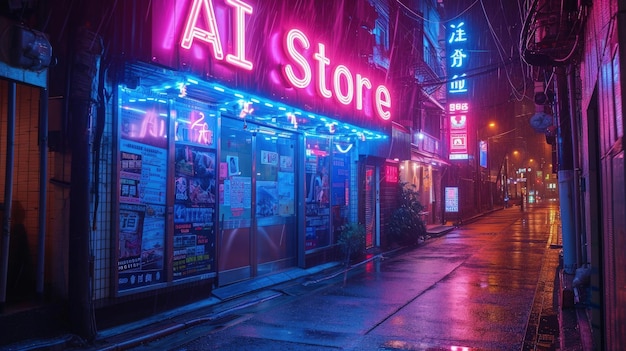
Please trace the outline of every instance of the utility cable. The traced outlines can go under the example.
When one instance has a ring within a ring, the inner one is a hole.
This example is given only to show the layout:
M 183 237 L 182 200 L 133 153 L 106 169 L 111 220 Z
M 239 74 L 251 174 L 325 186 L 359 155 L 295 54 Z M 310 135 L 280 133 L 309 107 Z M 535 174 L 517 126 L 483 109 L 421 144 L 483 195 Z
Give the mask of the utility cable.
M 454 17 L 446 20 L 440 21 L 432 21 L 427 19 L 421 15 L 415 12 L 406 5 L 399 0 L 396 0 L 396 2 L 406 9 L 409 13 L 418 18 L 426 22 L 435 23 L 439 23 L 444 24 L 452 21 L 463 15 L 464 13 L 468 11 L 475 5 L 480 1 L 476 0 L 470 5 Z
M 504 47 L 501 42 L 497 35 L 489 18 L 483 2 L 484 1 L 480 0 L 481 7 L 483 11 L 484 16 L 493 39 L 501 61 L 505 64 L 505 60 L 502 53 L 504 51 Z M 513 83 L 508 69 L 505 68 L 505 72 L 508 82 L 511 87 L 513 94 L 517 101 L 522 101 L 526 90 L 525 83 L 524 79 L 524 87 L 522 92 L 518 91 Z

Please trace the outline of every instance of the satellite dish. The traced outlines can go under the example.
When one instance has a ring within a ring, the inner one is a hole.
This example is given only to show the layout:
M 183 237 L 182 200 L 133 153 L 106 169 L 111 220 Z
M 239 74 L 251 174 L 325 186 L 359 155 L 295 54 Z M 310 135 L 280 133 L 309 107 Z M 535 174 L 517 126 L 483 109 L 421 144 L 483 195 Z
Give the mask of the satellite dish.
M 545 133 L 547 128 L 553 125 L 553 116 L 545 113 L 546 112 L 536 112 L 530 119 L 530 124 L 536 132 L 541 133 Z

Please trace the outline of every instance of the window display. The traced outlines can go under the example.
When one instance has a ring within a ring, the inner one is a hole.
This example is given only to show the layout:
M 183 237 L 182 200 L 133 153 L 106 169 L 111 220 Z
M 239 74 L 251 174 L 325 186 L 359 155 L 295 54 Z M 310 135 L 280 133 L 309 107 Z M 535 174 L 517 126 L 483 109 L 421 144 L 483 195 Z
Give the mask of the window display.
M 175 160 L 174 179 L 175 191 L 174 204 L 173 277 L 177 279 L 188 277 L 200 274 L 215 274 L 215 216 L 217 169 L 214 134 L 215 122 L 215 114 L 208 113 L 194 107 L 175 103 L 176 123 Z
M 146 286 L 164 281 L 165 231 L 165 217 L 167 178 L 167 104 L 153 99 L 133 99 L 127 94 L 122 94 L 120 118 L 119 167 L 119 224 L 118 247 L 118 290 L 121 291 Z
M 329 140 L 325 138 L 319 138 L 309 137 L 306 142 L 307 144 L 305 164 L 306 194 L 306 226 L 305 249 L 309 250 L 330 245 L 330 194 L 329 163 L 330 159 L 329 152 Z
M 340 233 L 344 226 L 350 222 L 349 215 L 350 196 L 351 162 L 351 154 L 350 152 L 352 144 L 348 142 L 342 143 L 336 142 L 333 151 L 332 176 L 331 198 L 332 208 L 333 235 L 335 242 L 339 237 Z

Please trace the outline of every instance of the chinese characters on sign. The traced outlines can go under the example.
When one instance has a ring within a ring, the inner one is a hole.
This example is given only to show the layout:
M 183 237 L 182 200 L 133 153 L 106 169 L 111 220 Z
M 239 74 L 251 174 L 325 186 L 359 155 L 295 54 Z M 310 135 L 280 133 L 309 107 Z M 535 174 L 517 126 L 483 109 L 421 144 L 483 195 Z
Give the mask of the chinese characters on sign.
M 464 160 L 468 159 L 468 117 L 469 105 L 467 100 L 468 88 L 466 81 L 467 76 L 466 71 L 468 64 L 468 55 L 466 47 L 469 38 L 465 28 L 465 22 L 459 21 L 460 22 L 450 24 L 447 45 L 448 59 L 447 63 L 448 75 L 450 78 L 447 91 L 449 104 L 448 107 L 448 114 L 450 126 L 450 151 L 449 160 Z
M 466 68 L 466 61 L 467 55 L 463 46 L 463 44 L 467 42 L 467 36 L 464 28 L 465 22 L 460 22 L 459 24 L 450 24 L 451 33 L 448 42 L 451 54 L 449 57 L 449 69 L 453 68 L 460 73 L 458 74 L 452 74 L 452 79 L 447 92 L 451 94 L 467 92 L 465 81 L 466 73 L 464 72 Z

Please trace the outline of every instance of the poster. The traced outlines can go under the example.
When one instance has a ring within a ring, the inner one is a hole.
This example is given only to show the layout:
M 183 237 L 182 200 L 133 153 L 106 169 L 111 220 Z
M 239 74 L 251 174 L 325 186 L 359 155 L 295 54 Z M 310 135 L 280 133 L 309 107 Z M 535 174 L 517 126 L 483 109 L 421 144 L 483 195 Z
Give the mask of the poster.
M 132 289 L 162 281 L 163 277 L 164 249 L 163 241 L 164 235 L 165 206 L 159 205 L 133 204 L 120 203 L 120 223 L 118 263 L 118 278 L 119 290 Z
M 119 291 L 141 287 L 161 282 L 164 277 L 165 210 L 167 181 L 167 154 L 166 149 L 139 141 L 120 139 L 119 204 L 118 266 L 118 287 Z M 134 139 L 139 140 L 138 136 L 134 135 Z M 149 139 L 153 140 L 152 136 L 148 135 Z
M 445 212 L 451 213 L 458 212 L 459 210 L 458 206 L 459 202 L 458 187 L 445 187 Z
M 294 172 L 278 172 L 278 209 L 279 215 L 283 216 L 294 215 L 295 213 L 295 195 L 294 176 Z
M 132 141 L 122 140 L 120 144 L 120 191 L 119 198 L 120 202 L 131 203 L 148 203 L 165 204 L 166 196 L 166 177 L 167 171 L 166 150 Z
M 306 190 L 307 192 L 305 213 L 306 219 L 305 249 L 307 250 L 325 246 L 330 244 L 330 193 L 328 156 L 324 155 L 319 153 L 308 156 L 305 163 Z
M 257 189 L 256 193 L 257 197 L 256 212 L 257 216 L 262 217 L 268 217 L 278 215 L 279 211 L 278 188 L 278 183 L 274 181 L 262 181 L 258 180 L 256 184 L 257 184 Z
M 216 155 L 214 150 L 204 147 L 180 143 L 175 143 L 175 182 L 173 256 L 173 278 L 177 279 L 214 272 L 215 234 L 215 218 L 216 186 Z

